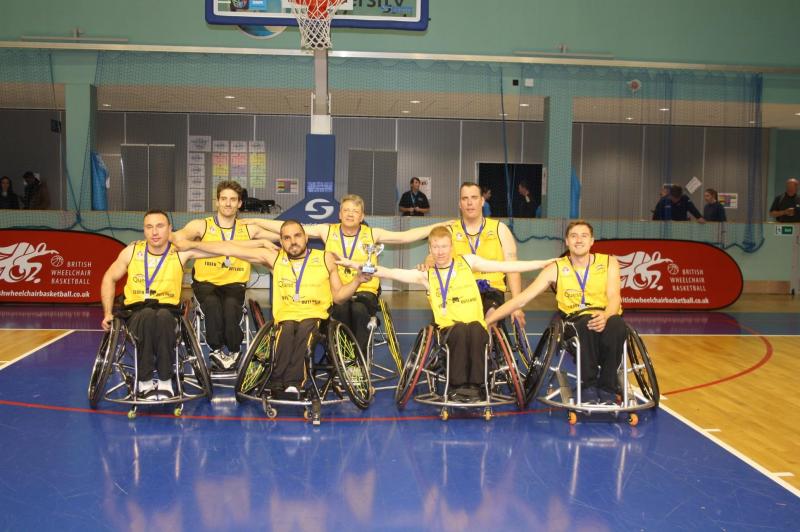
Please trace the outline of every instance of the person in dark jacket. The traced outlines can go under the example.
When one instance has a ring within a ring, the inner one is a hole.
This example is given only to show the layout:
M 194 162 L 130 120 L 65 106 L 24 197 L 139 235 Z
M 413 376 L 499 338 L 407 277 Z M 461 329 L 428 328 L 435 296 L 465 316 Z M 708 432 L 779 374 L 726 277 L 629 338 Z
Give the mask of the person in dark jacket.
M 770 209 L 769 215 L 775 218 L 775 221 L 783 223 L 793 223 L 800 222 L 800 197 L 798 197 L 798 187 L 799 181 L 795 178 L 789 178 L 786 182 L 786 187 L 785 192 L 777 196 L 774 200 Z
M 14 194 L 12 183 L 9 177 L 3 176 L 0 180 L 0 209 L 20 209 L 19 198 L 15 192 Z
M 689 197 L 683 193 L 683 188 L 677 184 L 670 187 L 669 201 L 669 205 L 664 204 L 667 202 L 660 200 L 653 213 L 652 220 L 688 221 L 688 214 L 690 214 L 699 221 L 704 221 L 702 216 Z
M 724 206 L 718 201 L 718 192 L 712 188 L 707 188 L 704 192 L 704 199 L 705 203 L 703 213 L 703 217 L 705 221 L 714 222 L 726 222 L 726 215 Z
M 26 183 L 23 196 L 23 205 L 25 209 L 35 209 L 42 210 L 50 208 L 50 204 L 49 193 L 46 185 L 40 180 L 39 175 L 28 170 L 23 176 Z

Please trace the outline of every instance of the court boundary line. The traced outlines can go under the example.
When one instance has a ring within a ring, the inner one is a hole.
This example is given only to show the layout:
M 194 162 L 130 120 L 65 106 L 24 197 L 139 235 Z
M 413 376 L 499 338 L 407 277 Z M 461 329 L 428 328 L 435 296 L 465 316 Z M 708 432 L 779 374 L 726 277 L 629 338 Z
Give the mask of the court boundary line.
M 67 329 L 64 333 L 28 351 L 5 363 L 0 369 L 0 371 L 4 370 L 21 360 L 35 353 L 41 349 L 50 345 L 64 338 L 73 332 L 75 332 L 71 329 Z M 62 329 L 19 329 L 22 330 L 64 330 Z M 4 329 L 7 330 L 18 330 L 16 329 Z
M 733 455 L 739 459 L 785 489 L 798 498 L 800 498 L 800 490 L 782 479 L 773 472 L 769 470 L 731 445 L 725 442 L 713 434 L 707 432 L 701 427 L 682 415 L 662 404 L 658 408 L 664 411 L 693 430 Z

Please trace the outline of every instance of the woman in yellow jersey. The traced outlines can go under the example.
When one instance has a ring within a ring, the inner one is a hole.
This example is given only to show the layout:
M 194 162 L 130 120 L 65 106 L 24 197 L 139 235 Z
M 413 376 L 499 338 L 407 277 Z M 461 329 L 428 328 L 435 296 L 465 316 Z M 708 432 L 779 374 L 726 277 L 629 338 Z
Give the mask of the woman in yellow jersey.
M 109 331 L 113 320 L 113 307 L 116 282 L 127 274 L 127 279 L 124 291 L 124 305 L 130 316 L 127 320 L 128 329 L 137 341 L 138 369 L 137 395 L 145 399 L 169 398 L 174 395 L 173 391 L 175 334 L 183 277 L 183 265 L 186 261 L 202 256 L 198 251 L 179 251 L 169 241 L 171 225 L 167 214 L 159 210 L 151 210 L 144 215 L 144 232 L 145 240 L 133 242 L 123 249 L 104 275 L 101 286 L 101 297 L 104 315 L 101 325 L 104 331 Z M 158 380 L 153 379 L 157 368 Z
M 600 401 L 606 403 L 615 399 L 617 384 L 617 369 L 620 365 L 626 334 L 625 324 L 621 317 L 620 273 L 617 258 L 608 255 L 590 253 L 594 242 L 592 225 L 582 220 L 575 220 L 568 225 L 565 236 L 568 254 L 549 266 L 520 294 L 499 307 L 486 321 L 492 325 L 514 311 L 520 309 L 555 282 L 556 298 L 561 315 L 574 320 L 581 348 L 582 401 L 588 403 Z
M 412 270 L 377 267 L 375 276 L 424 286 L 428 292 L 428 298 L 436 324 L 446 335 L 446 341 L 450 351 L 449 388 L 455 400 L 466 400 L 477 399 L 479 391 L 484 385 L 485 348 L 489 339 L 480 295 L 473 271 L 490 272 L 518 272 L 539 270 L 554 260 L 534 261 L 492 261 L 473 254 L 454 256 L 452 232 L 445 227 L 436 227 L 431 231 L 428 239 L 430 252 L 435 264 L 426 272 Z M 362 265 L 352 260 L 341 258 L 336 262 L 341 266 L 357 269 Z
M 277 340 L 275 362 L 270 379 L 270 388 L 291 393 L 300 393 L 305 377 L 304 363 L 306 352 L 312 337 L 319 329 L 321 321 L 328 318 L 331 304 L 351 299 L 361 281 L 367 281 L 367 276 L 359 275 L 346 285 L 341 281 L 334 259 L 329 253 L 307 248 L 308 236 L 299 222 L 287 219 L 280 227 L 281 250 L 274 249 L 269 242 L 263 241 L 268 247 L 248 247 L 259 241 L 246 243 L 230 241 L 205 242 L 183 241 L 176 244 L 183 249 L 193 249 L 202 256 L 226 255 L 266 266 L 274 273 L 272 306 L 274 322 L 280 326 Z

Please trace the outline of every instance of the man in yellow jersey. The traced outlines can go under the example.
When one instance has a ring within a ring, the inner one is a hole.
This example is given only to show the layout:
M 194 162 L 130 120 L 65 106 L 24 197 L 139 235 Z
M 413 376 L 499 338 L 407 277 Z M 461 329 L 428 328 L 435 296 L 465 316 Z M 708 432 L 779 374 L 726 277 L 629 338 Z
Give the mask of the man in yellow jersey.
M 304 226 L 309 237 L 317 238 L 325 242 L 325 250 L 345 258 L 351 259 L 362 265 L 366 261 L 368 255 L 363 246 L 379 244 L 405 244 L 426 238 L 432 229 L 440 224 L 434 224 L 398 232 L 377 228 L 372 228 L 364 223 L 364 201 L 360 196 L 352 194 L 342 197 L 339 214 L 340 224 L 321 224 Z M 378 295 L 380 287 L 379 279 L 375 278 L 360 285 L 355 295 L 349 300 L 335 304 L 331 311 L 331 316 L 346 325 L 354 334 L 363 352 L 366 348 L 369 336 L 368 323 L 379 310 Z M 276 220 L 248 219 L 242 221 L 270 231 L 277 231 L 281 222 Z M 340 266 L 338 272 L 343 283 L 350 283 L 358 273 L 357 269 Z
M 202 256 L 226 255 L 266 266 L 273 272 L 273 289 L 272 310 L 274 322 L 279 326 L 274 367 L 270 379 L 270 389 L 298 394 L 305 380 L 305 355 L 322 321 L 329 317 L 329 308 L 333 303 L 350 300 L 361 281 L 367 281 L 366 276 L 359 275 L 345 285 L 340 278 L 332 255 L 321 250 L 307 248 L 308 237 L 299 221 L 289 220 L 282 223 L 279 230 L 281 249 L 247 247 L 242 243 L 229 240 L 215 242 L 181 241 L 175 244 L 182 249 L 191 249 Z
M 484 352 L 489 339 L 479 290 L 474 272 L 511 272 L 534 271 L 542 268 L 553 260 L 533 261 L 489 260 L 474 254 L 454 255 L 453 235 L 447 227 L 435 227 L 430 233 L 428 239 L 433 265 L 425 272 L 414 269 L 394 269 L 378 267 L 374 276 L 421 285 L 426 288 L 435 323 L 447 336 L 447 342 L 450 352 L 450 364 L 449 385 L 451 399 L 468 401 L 479 398 L 484 383 L 485 367 Z M 339 259 L 336 264 L 357 269 L 361 264 L 350 259 Z
M 192 288 L 204 314 L 206 340 L 211 350 L 209 357 L 213 368 L 220 370 L 229 370 L 235 365 L 243 338 L 243 332 L 240 325 L 245 294 L 245 287 L 250 277 L 251 266 L 248 262 L 229 256 L 215 256 L 196 261 L 193 268 L 193 279 Z M 237 213 L 242 204 L 242 186 L 235 181 L 221 181 L 217 187 L 217 213 L 213 216 L 191 221 L 182 229 L 173 234 L 172 241 L 188 240 L 217 241 L 233 240 L 238 241 L 269 238 L 272 234 L 258 227 L 237 223 Z M 224 352 L 223 347 L 227 347 L 228 353 Z
M 511 232 L 505 224 L 497 220 L 483 217 L 484 199 L 479 185 L 472 182 L 465 182 L 460 186 L 459 203 L 461 218 L 450 225 L 453 236 L 453 249 L 455 254 L 474 254 L 493 261 L 517 260 L 516 242 Z M 506 279 L 512 295 L 516 296 L 521 290 L 521 277 L 519 273 L 509 273 L 505 275 L 498 270 L 491 272 L 485 272 L 478 270 L 476 276 L 480 292 L 485 316 L 489 316 L 493 310 L 505 302 Z M 524 313 L 521 309 L 513 312 L 513 318 L 519 321 L 521 325 L 525 325 Z
M 613 403 L 617 390 L 617 369 L 620 364 L 627 329 L 621 315 L 620 275 L 618 261 L 614 256 L 590 252 L 594 242 L 592 225 L 582 220 L 575 220 L 568 225 L 565 236 L 568 254 L 549 266 L 523 291 L 496 310 L 486 321 L 491 324 L 519 309 L 555 282 L 558 310 L 564 317 L 577 318 L 575 322 L 581 349 L 582 402 L 592 402 Z
M 145 240 L 133 242 L 123 249 L 104 275 L 101 286 L 101 297 L 104 314 L 101 326 L 106 332 L 110 329 L 113 318 L 112 311 L 116 282 L 127 274 L 127 279 L 124 291 L 124 307 L 131 314 L 127 321 L 128 329 L 137 342 L 138 367 L 137 395 L 145 399 L 169 398 L 173 396 L 174 357 L 177 317 L 180 311 L 180 299 L 183 275 L 183 264 L 188 260 L 199 257 L 198 253 L 191 251 L 179 251 L 170 242 L 171 224 L 166 213 L 159 210 L 151 210 L 144 215 L 144 232 Z M 154 381 L 154 371 L 157 367 L 158 381 Z

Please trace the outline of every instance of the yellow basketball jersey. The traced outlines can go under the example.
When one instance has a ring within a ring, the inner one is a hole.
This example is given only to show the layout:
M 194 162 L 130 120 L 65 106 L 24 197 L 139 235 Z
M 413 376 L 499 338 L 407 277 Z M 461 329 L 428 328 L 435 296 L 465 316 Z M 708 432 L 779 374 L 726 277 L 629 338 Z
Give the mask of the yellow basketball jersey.
M 310 249 L 306 263 L 301 275 L 301 270 L 305 256 L 291 261 L 283 249 L 279 252 L 273 267 L 273 297 L 272 304 L 274 321 L 278 323 L 289 320 L 298 321 L 310 318 L 326 319 L 333 301 L 329 278 L 329 273 L 324 260 L 325 252 L 317 249 Z M 295 299 L 296 285 L 299 277 L 300 282 L 297 300 Z
M 499 234 L 499 220 L 485 219 L 484 226 L 478 235 L 469 236 L 461 225 L 461 220 L 455 222 L 449 226 L 453 234 L 453 255 L 475 254 L 486 259 L 498 261 L 504 261 L 504 256 Z M 474 272 L 475 279 L 484 279 L 489 282 L 490 286 L 502 292 L 506 292 L 505 274 L 496 272 L 490 273 Z
M 584 291 L 581 287 L 578 276 L 582 279 L 586 273 L 585 268 L 578 268 L 577 275 L 568 255 L 556 261 L 557 270 L 556 298 L 559 311 L 566 315 L 580 313 L 582 298 L 584 308 L 606 308 L 608 304 L 607 289 L 609 255 L 597 253 L 592 255 Z M 620 307 L 620 315 L 622 311 Z
M 208 282 L 218 286 L 233 283 L 247 283 L 250 277 L 251 267 L 249 262 L 229 256 L 226 267 L 226 256 L 219 256 L 202 259 L 196 259 L 193 270 L 193 278 L 197 281 Z M 205 219 L 206 229 L 201 240 L 205 242 L 217 242 L 223 240 L 223 231 L 225 240 L 231 240 L 231 228 L 221 228 L 211 216 Z M 236 222 L 233 240 L 250 240 L 249 232 L 246 225 Z
M 367 260 L 367 254 L 363 248 L 364 244 L 371 245 L 375 243 L 371 228 L 363 224 L 360 227 L 359 234 L 355 237 L 344 236 L 344 246 L 343 248 L 340 228 L 342 224 L 330 224 L 328 234 L 325 243 L 325 251 L 332 252 L 341 257 L 347 257 L 359 263 L 365 263 Z M 362 292 L 369 292 L 377 295 L 380 284 L 380 280 L 374 276 L 369 282 L 361 284 L 357 291 Z M 340 265 L 338 268 L 338 273 L 343 284 L 349 284 L 357 274 L 357 271 L 350 268 L 346 268 Z M 357 240 L 354 247 L 354 239 Z
M 441 328 L 452 326 L 456 323 L 480 322 L 486 328 L 480 294 L 474 275 L 469 265 L 463 257 L 458 256 L 454 259 L 452 275 L 446 289 L 446 304 L 443 309 L 442 286 L 446 285 L 449 268 L 438 268 L 438 278 L 436 266 L 431 268 L 427 271 L 429 287 L 427 296 L 433 313 L 435 323 Z
M 149 288 L 149 294 L 146 294 L 145 269 L 145 255 L 146 241 L 137 241 L 134 246 L 132 257 L 127 270 L 127 280 L 124 290 L 124 302 L 125 306 L 143 302 L 147 299 L 157 299 L 161 304 L 176 305 L 180 303 L 183 274 L 183 266 L 174 247 L 170 246 L 160 268 L 158 266 L 163 256 L 147 252 L 147 273 L 152 279 Z

